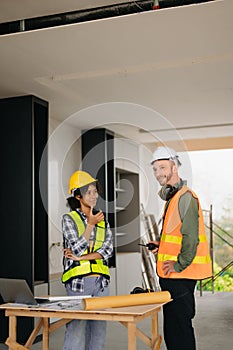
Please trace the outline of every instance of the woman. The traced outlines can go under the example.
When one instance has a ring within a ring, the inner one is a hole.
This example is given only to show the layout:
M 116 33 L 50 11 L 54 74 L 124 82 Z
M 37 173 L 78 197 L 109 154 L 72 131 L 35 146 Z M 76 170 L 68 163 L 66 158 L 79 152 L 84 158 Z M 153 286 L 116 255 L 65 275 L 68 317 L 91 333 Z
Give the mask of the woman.
M 67 295 L 71 296 L 80 295 L 103 296 L 109 295 L 109 287 L 110 275 L 106 260 L 111 257 L 113 251 L 112 236 L 109 226 L 105 219 L 102 211 L 97 211 L 93 209 L 96 205 L 99 192 L 99 188 L 98 181 L 85 171 L 77 171 L 70 177 L 69 188 L 69 192 L 72 196 L 67 199 L 71 211 L 63 216 L 62 224 L 64 241 L 64 271 L 62 280 L 66 287 Z M 106 336 L 106 321 L 84 320 L 73 320 L 66 325 L 66 329 L 63 350 L 103 350 Z

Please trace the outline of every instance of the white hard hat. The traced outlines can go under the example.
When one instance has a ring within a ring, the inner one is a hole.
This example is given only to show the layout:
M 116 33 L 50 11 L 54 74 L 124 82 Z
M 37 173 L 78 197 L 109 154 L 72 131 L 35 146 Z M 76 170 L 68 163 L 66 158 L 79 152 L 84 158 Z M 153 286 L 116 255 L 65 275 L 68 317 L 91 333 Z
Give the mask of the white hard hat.
M 182 165 L 181 164 L 179 157 L 174 149 L 173 149 L 169 147 L 160 146 L 162 147 L 158 147 L 153 154 L 153 159 L 152 157 L 151 163 L 152 165 L 155 161 L 160 160 L 173 160 L 177 162 L 178 166 Z

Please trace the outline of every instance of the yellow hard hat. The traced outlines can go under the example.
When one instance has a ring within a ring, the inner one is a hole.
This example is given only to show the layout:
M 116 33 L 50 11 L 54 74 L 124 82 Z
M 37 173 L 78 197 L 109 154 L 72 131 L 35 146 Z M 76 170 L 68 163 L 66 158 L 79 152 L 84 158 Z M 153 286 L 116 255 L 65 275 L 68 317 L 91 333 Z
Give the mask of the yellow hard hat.
M 72 191 L 76 189 L 80 188 L 89 184 L 97 181 L 97 179 L 94 179 L 91 175 L 84 171 L 78 170 L 71 175 L 69 182 L 69 194 L 72 194 Z

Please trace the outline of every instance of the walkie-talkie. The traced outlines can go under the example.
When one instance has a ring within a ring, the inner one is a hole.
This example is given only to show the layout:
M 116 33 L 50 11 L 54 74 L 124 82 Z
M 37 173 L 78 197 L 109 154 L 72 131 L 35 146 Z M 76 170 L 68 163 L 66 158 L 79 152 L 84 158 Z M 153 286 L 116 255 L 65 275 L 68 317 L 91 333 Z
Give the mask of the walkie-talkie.
M 138 245 L 144 246 L 148 248 L 148 250 L 152 250 L 151 251 L 159 247 L 159 245 L 154 243 L 142 244 L 138 243 Z

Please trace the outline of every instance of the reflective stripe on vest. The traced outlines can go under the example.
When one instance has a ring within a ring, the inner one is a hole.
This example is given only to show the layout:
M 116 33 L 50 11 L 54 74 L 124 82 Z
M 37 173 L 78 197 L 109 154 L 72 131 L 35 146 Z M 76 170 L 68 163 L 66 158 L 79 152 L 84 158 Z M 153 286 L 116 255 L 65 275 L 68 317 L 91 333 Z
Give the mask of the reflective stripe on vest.
M 160 277 L 169 278 L 174 278 L 203 279 L 212 276 L 212 267 L 207 237 L 205 231 L 203 215 L 199 203 L 197 196 L 187 186 L 183 186 L 174 196 L 170 201 L 165 215 L 159 249 L 157 259 L 157 272 Z M 169 276 L 165 275 L 162 269 L 164 261 L 169 260 L 176 261 L 181 249 L 182 243 L 182 235 L 180 231 L 182 223 L 180 217 L 178 204 L 181 196 L 188 191 L 189 191 L 198 202 L 199 218 L 199 242 L 196 254 L 191 264 L 181 272 L 172 272 Z
M 70 280 L 76 277 L 93 274 L 100 274 L 106 276 L 108 279 L 110 275 L 108 266 L 103 259 L 99 259 L 95 260 L 88 260 L 74 261 L 73 265 L 67 270 L 63 272 L 62 278 L 62 282 L 65 283 Z M 96 225 L 96 235 L 94 244 L 93 251 L 94 252 L 101 248 L 103 244 L 105 239 L 105 235 L 106 225 L 105 221 L 103 220 Z M 73 220 L 76 225 L 79 236 L 81 236 L 84 232 L 86 227 L 79 213 L 75 211 L 73 211 L 68 214 Z M 88 254 L 88 250 L 87 250 L 82 254 Z
M 182 237 L 163 235 L 160 240 L 161 241 L 177 244 L 181 244 L 182 240 Z M 202 242 L 206 242 L 207 240 L 207 239 L 206 235 L 200 234 L 199 237 L 199 241 Z

